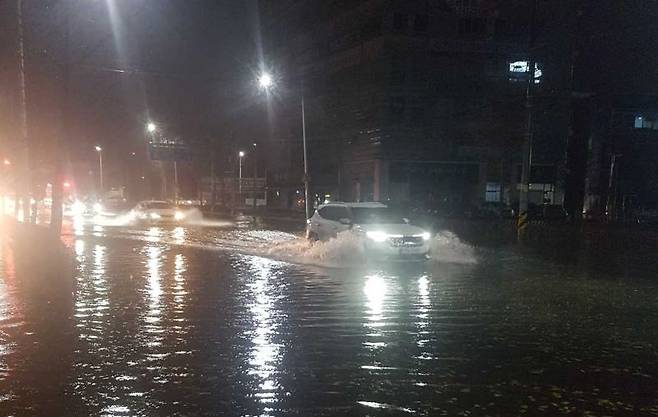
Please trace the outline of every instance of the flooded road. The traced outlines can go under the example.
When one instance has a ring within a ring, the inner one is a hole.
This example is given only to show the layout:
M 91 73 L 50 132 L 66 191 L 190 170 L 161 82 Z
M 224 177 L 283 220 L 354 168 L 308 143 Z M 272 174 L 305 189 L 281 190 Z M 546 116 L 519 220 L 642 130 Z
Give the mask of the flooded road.
M 0 269 L 0 416 L 376 416 L 425 415 L 429 416 L 596 415 L 633 416 L 658 414 L 658 289 L 654 259 L 648 259 L 629 274 L 583 262 L 562 264 L 511 248 L 475 250 L 446 232 L 436 238 L 431 262 L 409 264 L 365 263 L 353 241 L 346 239 L 310 247 L 294 234 L 252 227 L 245 221 L 190 227 L 140 227 L 82 224 L 72 225 L 64 238 L 75 254 L 74 295 L 67 291 L 66 279 L 42 281 L 16 266 L 11 249 L 3 242 Z

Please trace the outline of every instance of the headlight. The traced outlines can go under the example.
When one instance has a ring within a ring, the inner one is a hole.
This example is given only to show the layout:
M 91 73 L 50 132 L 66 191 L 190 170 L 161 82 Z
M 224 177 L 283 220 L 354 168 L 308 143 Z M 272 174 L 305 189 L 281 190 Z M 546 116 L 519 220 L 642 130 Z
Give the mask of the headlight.
M 181 220 L 185 217 L 183 213 L 179 211 L 176 211 L 174 215 L 174 219 L 177 220 Z
M 97 203 L 93 204 L 93 209 L 94 213 L 99 214 L 103 211 L 103 207 L 100 203 Z
M 388 234 L 382 231 L 368 231 L 366 234 L 367 237 L 372 240 L 376 242 L 383 242 L 388 238 Z
M 429 232 L 425 232 L 421 234 L 422 237 L 424 241 L 427 241 L 431 239 L 431 234 Z
M 157 213 L 150 213 L 149 216 L 150 218 L 156 220 L 154 219 L 159 219 L 162 217 Z
M 85 205 L 82 201 L 77 200 L 72 204 L 71 208 L 71 212 L 75 215 L 82 215 L 85 211 Z

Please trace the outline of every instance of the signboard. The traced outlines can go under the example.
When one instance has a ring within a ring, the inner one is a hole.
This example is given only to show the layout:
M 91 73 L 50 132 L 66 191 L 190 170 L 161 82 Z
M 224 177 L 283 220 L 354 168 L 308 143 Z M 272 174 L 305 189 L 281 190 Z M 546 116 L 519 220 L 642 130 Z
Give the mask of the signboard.
M 191 151 L 187 145 L 181 141 L 171 140 L 154 140 L 148 142 L 148 155 L 150 160 L 157 161 L 188 161 L 192 160 Z

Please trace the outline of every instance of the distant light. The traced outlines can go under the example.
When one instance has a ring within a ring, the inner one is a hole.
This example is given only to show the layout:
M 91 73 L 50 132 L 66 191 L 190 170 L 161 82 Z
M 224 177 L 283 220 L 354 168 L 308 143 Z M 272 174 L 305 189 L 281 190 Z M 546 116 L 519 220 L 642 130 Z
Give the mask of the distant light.
M 11 165 L 11 161 L 9 159 L 5 158 L 3 162 L 3 164 L 7 166 L 10 165 Z
M 269 74 L 265 72 L 258 77 L 258 83 L 260 88 L 262 89 L 266 89 L 270 88 L 273 84 L 273 80 L 270 74 Z
M 257 143 L 253 143 L 253 146 L 256 147 L 257 147 Z
M 145 176 L 141 176 L 141 179 L 144 180 L 145 178 Z
M 150 133 L 152 133 L 156 131 L 157 130 L 157 126 L 154 123 L 150 122 L 147 125 L 147 131 Z
M 102 151 L 102 147 L 97 145 L 96 144 L 95 149 L 97 152 L 101 152 Z
M 135 156 L 136 154 L 136 152 L 131 152 L 131 156 Z
M 67 181 L 63 183 L 63 187 L 65 188 L 69 188 L 71 187 L 71 183 Z
M 84 203 L 78 200 L 75 200 L 71 206 L 71 212 L 72 212 L 74 216 L 81 216 L 86 211 L 86 207 Z
M 245 154 L 244 151 L 239 151 L 239 156 L 240 158 L 244 157 Z

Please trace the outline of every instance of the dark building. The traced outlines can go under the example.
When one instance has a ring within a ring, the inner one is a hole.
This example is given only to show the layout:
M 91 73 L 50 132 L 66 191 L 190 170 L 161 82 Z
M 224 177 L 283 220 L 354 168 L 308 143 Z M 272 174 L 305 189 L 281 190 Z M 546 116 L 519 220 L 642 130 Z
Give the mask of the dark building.
M 264 59 L 287 89 L 279 97 L 279 122 L 265 133 L 279 154 L 270 161 L 270 187 L 281 206 L 290 206 L 301 189 L 301 118 L 298 100 L 304 92 L 312 193 L 319 198 L 361 201 L 376 200 L 457 210 L 487 201 L 517 204 L 522 157 L 521 149 L 527 133 L 525 97 L 530 65 L 528 39 L 532 2 L 392 0 L 343 1 L 260 0 L 259 4 Z M 542 45 L 533 51 L 537 63 L 534 70 L 535 83 L 533 167 L 530 180 L 530 201 L 562 204 L 565 148 L 569 121 L 569 50 Z M 544 2 L 538 2 L 536 32 L 551 26 L 540 17 L 546 15 Z M 569 38 L 557 39 L 569 46 Z
M 600 98 L 591 101 L 587 151 L 588 156 L 586 165 L 584 211 L 593 215 L 604 215 L 617 220 L 637 218 L 646 212 L 658 210 L 658 108 L 658 96 L 613 96 Z
M 570 199 L 567 203 L 573 213 L 588 212 L 594 216 L 617 220 L 635 218 L 645 212 L 658 210 L 658 171 L 655 164 L 658 159 L 658 127 L 654 124 L 658 113 L 658 76 L 656 72 L 658 40 L 658 4 L 637 0 L 630 0 L 622 3 L 611 1 L 596 2 L 578 2 L 572 7 L 577 20 L 574 29 L 572 125 L 569 148 L 569 165 L 572 181 L 566 185 Z

